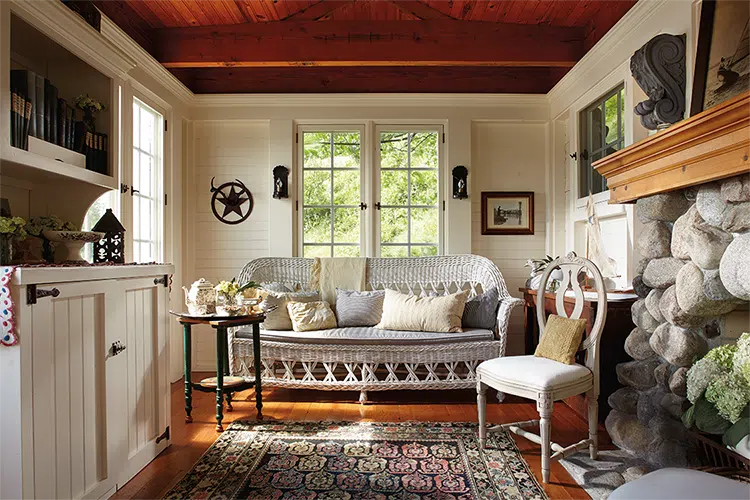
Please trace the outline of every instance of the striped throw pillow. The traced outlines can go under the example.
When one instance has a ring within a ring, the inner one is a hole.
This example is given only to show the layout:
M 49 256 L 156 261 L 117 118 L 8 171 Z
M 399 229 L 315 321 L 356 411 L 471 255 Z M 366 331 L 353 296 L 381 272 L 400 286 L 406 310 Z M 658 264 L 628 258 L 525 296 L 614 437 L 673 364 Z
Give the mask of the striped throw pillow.
M 343 290 L 337 289 L 336 308 L 336 314 L 339 327 L 374 326 L 380 322 L 382 315 L 385 291 L 381 290 L 375 291 L 365 291 Z
M 483 293 L 479 294 L 466 302 L 462 319 L 462 326 L 465 328 L 480 328 L 490 330 L 494 328 L 496 323 L 499 304 L 499 293 L 497 287 L 492 287 Z

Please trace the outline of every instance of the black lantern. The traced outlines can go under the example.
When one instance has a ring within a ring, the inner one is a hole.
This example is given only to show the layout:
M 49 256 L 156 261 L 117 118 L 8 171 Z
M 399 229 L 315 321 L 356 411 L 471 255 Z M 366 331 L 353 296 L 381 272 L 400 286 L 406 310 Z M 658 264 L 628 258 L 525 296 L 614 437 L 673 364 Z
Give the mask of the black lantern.
M 453 199 L 464 199 L 468 198 L 467 183 L 468 170 L 463 166 L 460 165 L 455 167 L 452 171 L 453 181 Z
M 288 177 L 289 171 L 287 167 L 281 165 L 277 165 L 273 170 L 274 183 L 274 187 L 273 198 L 278 199 L 287 198 L 289 197 L 288 190 Z
M 114 214 L 111 209 L 107 209 L 105 213 L 92 229 L 92 231 L 104 233 L 104 237 L 99 241 L 94 244 L 94 263 L 110 262 L 123 264 L 125 262 L 124 249 L 124 235 L 125 229 Z

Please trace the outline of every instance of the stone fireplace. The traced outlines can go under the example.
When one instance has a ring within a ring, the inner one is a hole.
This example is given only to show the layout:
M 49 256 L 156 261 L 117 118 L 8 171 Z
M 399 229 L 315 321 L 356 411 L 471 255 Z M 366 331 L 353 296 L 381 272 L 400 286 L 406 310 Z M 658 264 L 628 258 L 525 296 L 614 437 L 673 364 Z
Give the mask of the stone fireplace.
M 610 203 L 636 202 L 635 212 L 642 225 L 635 242 L 641 258 L 632 285 L 639 298 L 632 306 L 632 318 L 636 327 L 625 340 L 625 351 L 633 360 L 616 366 L 617 377 L 623 386 L 608 398 L 611 410 L 604 424 L 616 446 L 658 466 L 687 466 L 695 464 L 695 454 L 680 416 L 690 405 L 686 398 L 686 376 L 691 364 L 713 347 L 733 341 L 750 328 L 750 94 L 745 93 L 597 161 L 594 166 L 607 180 L 611 195 Z
M 616 446 L 642 457 L 659 466 L 685 466 L 691 463 L 690 444 L 680 417 L 689 404 L 686 400 L 686 374 L 693 361 L 715 346 L 732 341 L 748 328 L 748 302 L 750 298 L 750 173 L 717 182 L 642 198 L 637 201 L 636 212 L 643 226 L 636 243 L 642 257 L 633 286 L 640 299 L 632 306 L 632 317 L 636 327 L 626 339 L 625 350 L 634 360 L 616 366 L 619 381 L 625 386 L 609 396 L 609 404 L 613 408 L 606 421 L 606 427 Z

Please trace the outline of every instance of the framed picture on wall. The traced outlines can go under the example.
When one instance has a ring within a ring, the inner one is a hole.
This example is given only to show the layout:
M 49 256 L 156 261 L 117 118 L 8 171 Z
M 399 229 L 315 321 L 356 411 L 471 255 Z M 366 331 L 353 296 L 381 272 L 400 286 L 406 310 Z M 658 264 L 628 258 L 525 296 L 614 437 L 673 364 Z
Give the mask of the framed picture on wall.
M 482 192 L 481 198 L 482 220 L 482 235 L 529 235 L 534 234 L 534 192 Z
M 690 115 L 695 115 L 750 89 L 750 2 L 743 0 L 704 0 L 701 5 L 701 12 Z

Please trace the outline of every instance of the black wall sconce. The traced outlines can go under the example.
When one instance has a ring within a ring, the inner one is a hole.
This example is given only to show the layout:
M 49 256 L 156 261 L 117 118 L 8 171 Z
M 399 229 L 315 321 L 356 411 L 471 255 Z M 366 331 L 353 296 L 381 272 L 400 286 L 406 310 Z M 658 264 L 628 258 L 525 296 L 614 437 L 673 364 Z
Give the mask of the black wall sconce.
M 453 181 L 453 199 L 464 199 L 468 198 L 467 183 L 468 170 L 463 166 L 460 165 L 455 167 L 452 171 Z
M 289 170 L 286 166 L 278 165 L 273 170 L 274 183 L 274 187 L 273 198 L 278 199 L 287 198 L 289 197 L 288 190 L 288 178 Z

